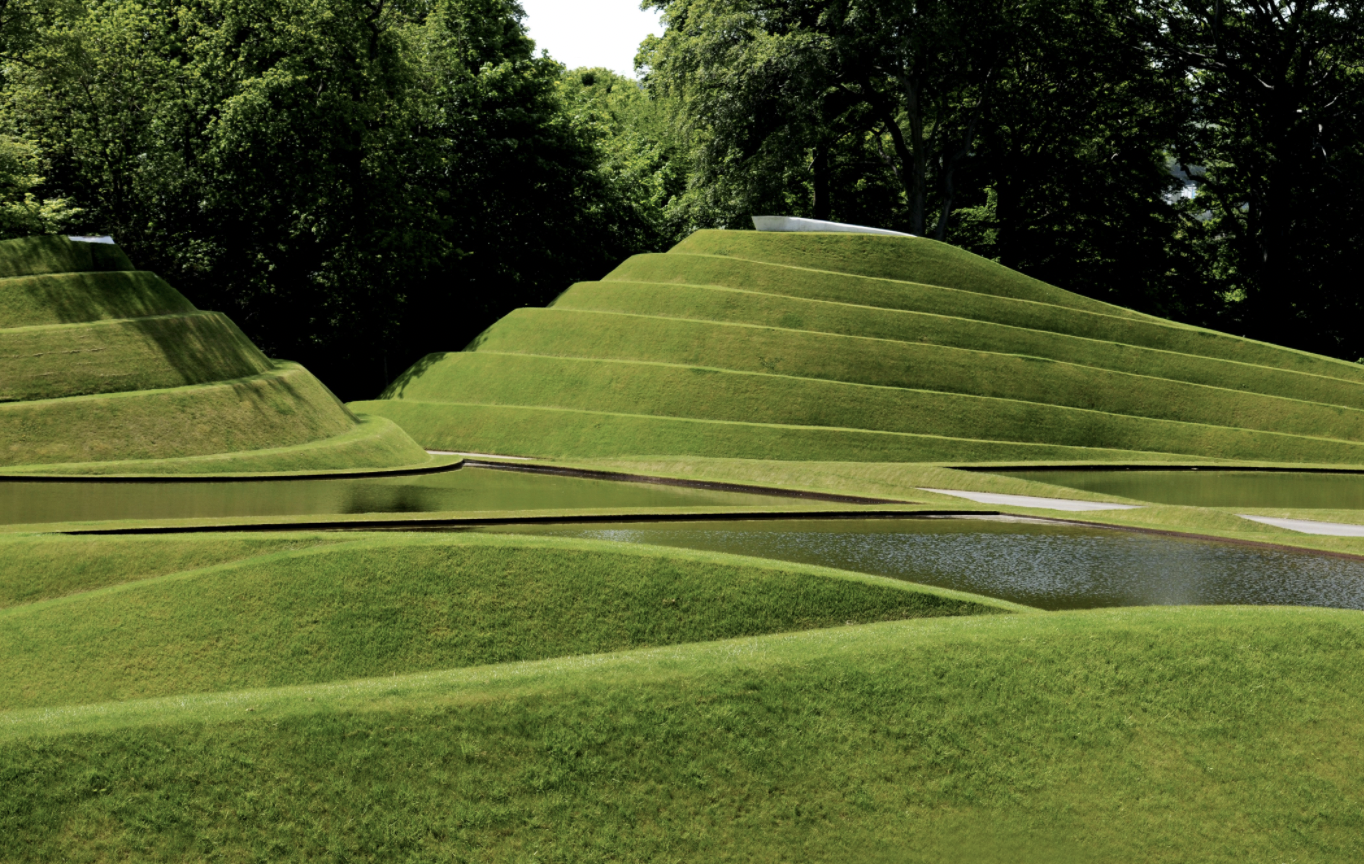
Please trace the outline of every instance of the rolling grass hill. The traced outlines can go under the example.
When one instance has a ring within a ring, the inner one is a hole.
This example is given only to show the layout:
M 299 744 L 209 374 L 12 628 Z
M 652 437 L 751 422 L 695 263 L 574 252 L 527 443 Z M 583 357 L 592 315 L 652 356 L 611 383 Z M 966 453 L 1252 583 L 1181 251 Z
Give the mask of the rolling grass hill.
M 934 240 L 865 235 L 699 231 L 666 254 L 635 256 L 599 282 L 574 285 L 547 309 L 517 309 L 462 352 L 430 355 L 394 382 L 382 399 L 351 406 L 393 419 L 429 448 L 558 457 L 685 456 L 835 461 L 913 462 L 1230 460 L 1335 464 L 1364 463 L 1364 367 L 1154 318 L 1066 292 Z
M 8 861 L 86 860 L 623 861 L 1129 861 L 1356 860 L 1364 851 L 1361 776 L 1353 769 L 1364 711 L 1364 681 L 1356 661 L 1364 636 L 1359 613 L 1321 609 L 1125 610 L 911 620 L 396 676 L 414 642 L 429 651 L 437 636 L 419 633 L 391 658 L 365 658 L 371 679 L 80 705 L 70 690 L 46 696 L 47 706 L 0 712 L 0 825 Z M 748 576 L 714 611 L 800 612 L 799 601 L 770 606 L 759 569 L 715 560 L 689 578 L 687 561 L 673 562 L 657 583 L 630 567 L 616 578 L 635 585 L 627 608 L 582 635 L 552 628 L 554 649 L 630 643 L 646 625 L 653 645 L 708 626 L 702 619 L 666 624 L 658 609 L 715 577 Z M 159 688 L 189 690 L 211 678 L 301 681 L 336 658 L 314 639 L 322 629 L 361 626 L 320 587 L 310 587 L 325 628 L 296 613 L 294 650 L 249 657 L 249 643 L 226 640 L 231 671 L 212 669 L 191 651 L 173 661 L 204 676 Z M 158 668 L 142 652 L 118 660 L 104 659 L 117 676 L 151 683 Z M 88 696 L 113 689 L 87 672 L 66 685 Z M 392 618 L 381 606 L 370 619 L 391 634 Z M 539 645 L 507 637 L 500 653 Z M 592 578 L 583 606 L 608 582 Z M 12 632 L 12 612 L 0 616 L 0 632 Z M 313 666 L 299 673 L 289 668 L 300 656 Z M 491 633 L 470 628 L 470 646 Z
M 62 236 L 0 242 L 0 471 L 23 473 L 120 473 L 212 473 L 397 467 L 425 463 L 429 456 L 389 420 L 355 416 L 302 366 L 268 360 L 225 315 L 200 311 L 156 275 L 136 270 L 115 245 L 73 242 Z

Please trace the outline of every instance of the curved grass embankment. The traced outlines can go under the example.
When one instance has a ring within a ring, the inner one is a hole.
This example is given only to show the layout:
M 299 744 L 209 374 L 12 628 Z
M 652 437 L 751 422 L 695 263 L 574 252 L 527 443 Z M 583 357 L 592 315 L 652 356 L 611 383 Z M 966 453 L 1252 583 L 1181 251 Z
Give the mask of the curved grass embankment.
M 429 388 L 409 387 L 408 398 L 428 401 L 444 392 L 463 402 L 489 405 L 538 406 L 574 410 L 733 422 L 748 422 L 759 404 L 766 425 L 814 427 L 1128 451 L 1160 452 L 1181 456 L 1286 462 L 1364 463 L 1364 443 L 1224 426 L 1173 421 L 1009 399 L 662 364 L 476 352 L 451 355 L 428 375 L 434 380 Z M 383 402 L 357 403 L 357 409 L 382 413 Z M 1348 423 L 1339 429 L 1355 433 Z
M 7 278 L 56 273 L 130 270 L 134 269 L 128 258 L 117 246 L 110 244 L 75 242 L 64 236 L 33 236 L 0 242 L 0 278 Z
M 169 459 L 303 444 L 353 431 L 355 420 L 323 385 L 298 364 L 279 363 L 269 372 L 249 378 L 161 390 L 150 390 L 0 404 L 0 465 L 50 464 L 95 461 Z
M 284 686 L 601 652 L 876 621 L 1003 611 L 1007 604 L 859 574 L 710 553 L 683 552 L 592 541 L 486 535 L 408 536 L 272 553 L 205 569 L 144 578 L 120 585 L 0 611 L 0 656 L 5 656 L 7 673 L 0 681 L 0 711 L 243 688 Z
M 431 461 L 423 449 L 387 420 L 363 424 L 301 365 L 269 361 L 225 315 L 199 310 L 154 274 L 136 271 L 116 245 L 73 242 L 63 236 L 0 241 L 0 466 L 13 470 L 65 473 L 139 473 L 246 472 L 409 467 Z
M 206 848 L 223 857 L 326 857 L 342 845 L 351 858 L 513 860 L 529 853 L 560 860 L 801 860 L 1178 862 L 1268 860 L 1349 861 L 1364 855 L 1364 778 L 1351 768 L 1364 727 L 1364 615 L 1322 609 L 1174 608 L 912 621 L 331 685 L 0 714 L 1 816 L 12 861 L 74 858 L 177 860 Z
M 631 455 L 670 455 L 761 460 L 777 453 L 789 461 L 908 462 L 1063 462 L 1170 461 L 1170 453 L 1115 450 L 834 428 L 785 426 L 752 422 L 734 422 L 538 407 L 391 400 L 349 403 L 352 409 L 390 418 L 422 444 L 433 449 L 567 459 L 614 458 Z
M 547 310 L 517 309 L 507 317 L 533 312 L 550 313 L 592 312 L 772 328 L 812 335 L 825 334 L 909 343 L 924 347 L 962 348 L 1056 360 L 1108 370 L 1316 401 L 1364 406 L 1359 393 L 1362 371 L 1353 364 L 1284 362 L 1284 367 L 1255 364 L 1256 358 L 1220 357 L 1102 338 L 1093 331 L 1078 327 L 1075 334 L 1035 328 L 1016 317 L 999 322 L 983 321 L 954 315 L 912 310 L 880 310 L 847 303 L 800 300 L 751 292 L 693 286 L 671 286 L 665 291 L 630 291 L 623 298 L 615 292 L 597 290 L 614 283 L 575 286 Z M 496 326 L 476 343 L 479 349 L 496 333 Z
M 401 427 L 385 417 L 357 415 L 353 426 L 340 434 L 287 447 L 266 447 L 243 451 L 171 458 L 27 464 L 3 467 L 3 473 L 9 475 L 133 475 L 144 476 L 225 475 L 287 475 L 296 473 L 344 475 L 356 471 L 418 468 L 434 462 L 435 458 L 414 442 Z
M 0 321 L 6 327 L 44 326 L 170 315 L 187 315 L 199 311 L 184 296 L 154 274 L 142 271 L 111 271 L 107 272 L 81 272 L 5 278 L 0 284 Z
M 1061 362 L 1031 356 L 737 324 L 602 313 L 523 309 L 510 314 L 484 334 L 477 351 L 442 355 L 424 375 L 412 381 L 395 383 L 382 397 L 438 401 L 449 394 L 459 394 L 460 358 L 504 353 L 564 358 L 642 362 L 999 398 L 1132 416 L 1352 441 L 1364 438 L 1364 387 L 1322 377 L 1283 373 L 1282 391 L 1293 398 L 1249 392 L 1237 386 L 1261 381 L 1260 368 L 1208 361 L 1226 368 L 1205 376 L 1218 386 L 1188 383 L 1164 376 L 1113 371 L 1080 362 Z M 1313 392 L 1334 403 L 1308 401 Z
M 1364 464 L 1364 367 L 1128 312 L 1057 289 L 933 241 L 853 235 L 702 231 L 663 255 L 635 256 L 600 282 L 576 284 L 546 310 L 517 310 L 480 335 L 464 352 L 430 355 L 398 378 L 378 401 L 356 403 L 357 410 L 392 417 L 427 447 L 572 459 L 666 455 L 825 461 L 1100 461 L 1214 459 L 1283 463 Z M 534 415 L 546 426 L 537 436 L 527 428 Z
M 38 400 L 95 394 L 171 388 L 248 377 L 268 372 L 274 366 L 225 315 L 198 312 L 190 314 L 0 330 L 0 402 Z

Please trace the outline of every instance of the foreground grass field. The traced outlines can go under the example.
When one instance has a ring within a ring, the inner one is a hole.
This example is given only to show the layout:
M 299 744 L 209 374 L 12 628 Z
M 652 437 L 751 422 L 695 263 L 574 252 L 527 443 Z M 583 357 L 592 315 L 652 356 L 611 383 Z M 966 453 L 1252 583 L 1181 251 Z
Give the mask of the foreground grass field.
M 1010 608 L 1008 604 L 983 605 L 955 594 L 891 580 L 730 556 L 622 546 L 606 542 L 476 535 L 401 535 L 291 549 L 295 540 L 248 558 L 195 570 L 167 572 L 164 565 L 133 581 L 109 585 L 109 564 L 87 573 L 47 576 L 38 587 L 8 587 L 7 594 L 51 595 L 58 589 L 74 593 L 0 610 L 0 655 L 6 658 L 6 675 L 0 678 L 0 710 L 330 681 L 904 618 L 982 613 Z M 61 570 L 54 547 L 28 540 L 15 551 L 30 556 L 45 554 L 46 570 Z M 246 552 L 246 539 L 212 542 L 206 558 Z M 126 548 L 146 551 L 148 544 L 133 542 Z
M 118 462 L 117 473 L 196 473 L 404 467 L 428 463 L 429 456 L 398 428 L 382 420 L 364 426 L 325 386 L 299 365 L 269 361 L 226 316 L 200 310 L 154 274 L 137 271 L 116 246 L 69 241 L 62 236 L 0 242 L 0 467 L 21 472 L 99 473 Z
M 220 860 L 885 861 L 1350 861 L 1364 854 L 1364 779 L 1353 769 L 1364 724 L 1364 677 L 1356 660 L 1364 642 L 1364 620 L 1358 613 L 1291 609 L 1162 609 L 912 621 L 363 682 L 0 714 L 0 826 L 9 860 Z
M 598 282 L 574 285 L 547 309 L 515 311 L 461 352 L 431 355 L 401 376 L 379 400 L 352 404 L 356 410 L 391 417 L 426 447 L 572 459 L 644 455 L 889 462 L 1228 459 L 1364 465 L 1364 367 L 1154 318 L 1060 290 L 933 240 L 864 235 L 699 231 L 666 254 L 635 256 Z

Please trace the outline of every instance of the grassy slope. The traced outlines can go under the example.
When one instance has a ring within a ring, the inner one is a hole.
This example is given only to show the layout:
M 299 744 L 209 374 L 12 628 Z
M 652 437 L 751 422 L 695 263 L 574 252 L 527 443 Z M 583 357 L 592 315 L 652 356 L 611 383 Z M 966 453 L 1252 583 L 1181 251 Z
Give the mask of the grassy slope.
M 197 311 L 191 303 L 168 284 L 152 273 L 133 271 L 129 272 L 85 272 L 0 279 L 0 328 L 42 326 L 161 315 L 188 314 Z
M 1 718 L 0 824 L 11 861 L 243 859 L 659 861 L 1054 860 L 1129 862 L 1349 861 L 1364 856 L 1364 780 L 1354 766 L 1364 728 L 1364 616 L 1325 610 L 1223 608 L 1134 610 L 905 622 L 362 683 L 13 714 Z
M 729 422 L 549 408 L 420 402 L 407 399 L 349 403 L 353 410 L 390 418 L 421 444 L 432 449 L 556 458 L 606 458 L 627 455 L 664 455 L 761 459 L 777 454 L 794 461 L 905 462 L 1057 462 L 1168 461 L 1170 453 L 1128 451 L 844 429 Z
M 1100 312 L 1138 320 L 1151 317 L 1059 289 L 948 244 L 922 238 L 897 238 L 871 235 L 698 230 L 671 249 L 669 254 L 719 256 L 791 267 L 827 271 L 952 288 L 980 294 L 1020 299 Z
M 355 420 L 336 402 L 335 397 L 301 366 L 281 363 L 270 373 L 250 378 L 173 389 L 88 396 L 0 405 L 0 465 L 171 458 L 302 444 L 352 430 Z
M 187 570 L 212 566 L 277 551 L 301 549 L 342 542 L 343 536 L 319 534 L 280 534 L 221 534 L 121 537 L 42 535 L 0 536 L 0 609 L 64 596 Z
M 187 315 L 161 316 L 95 323 L 5 329 L 0 331 L 0 401 L 49 399 L 80 395 L 170 388 L 253 376 L 271 370 L 272 364 L 225 315 L 200 312 Z
M 840 428 L 1093 448 L 1159 452 L 1181 455 L 1286 462 L 1364 462 L 1364 446 L 1358 443 L 1145 418 L 1004 399 L 667 365 L 477 352 L 450 355 L 407 390 L 417 400 L 443 397 L 480 404 L 533 406 L 741 422 L 757 417 L 767 424 Z M 622 455 L 645 453 L 622 445 L 616 452 Z M 361 410 L 375 410 L 381 403 L 361 403 Z
M 6 658 L 6 675 L 0 678 L 0 710 L 255 687 L 291 685 L 735 637 L 852 623 L 989 612 L 997 609 L 891 580 L 710 553 L 687 553 L 593 541 L 477 535 L 404 535 L 265 555 L 205 569 L 161 576 L 0 611 L 0 655 Z
M 0 241 L 0 278 L 64 272 L 124 270 L 133 270 L 131 263 L 118 247 L 106 244 L 75 243 L 63 236 L 35 236 L 4 241 Z
M 4 474 L 87 475 L 286 474 L 293 472 L 337 472 L 424 466 L 434 459 L 402 429 L 386 418 L 361 415 L 347 430 L 339 434 L 287 447 L 264 447 L 249 450 L 197 456 L 143 460 L 114 459 L 109 461 L 29 464 L 3 467 Z
M 652 285 L 653 294 L 671 294 L 673 287 L 683 291 L 681 300 L 660 299 L 663 307 L 685 309 L 689 303 L 709 304 L 722 303 L 742 308 L 742 298 L 698 295 L 698 288 L 773 297 L 771 305 L 832 303 L 886 312 L 911 312 L 1019 327 L 1046 333 L 1077 336 L 1135 346 L 1357 381 L 1364 380 L 1364 372 L 1354 364 L 1156 319 L 1128 320 L 1116 316 L 1086 313 L 1065 307 L 883 280 L 855 280 L 845 275 L 742 262 L 723 258 L 703 259 L 668 253 L 631 258 L 599 283 L 580 283 L 554 305 L 622 303 L 648 304 L 648 300 L 629 299 L 639 285 Z M 810 316 L 816 323 L 829 312 L 827 308 Z M 889 321 L 912 321 L 892 315 Z M 802 315 L 799 310 L 787 314 Z
M 614 360 L 632 360 L 1005 398 L 1130 415 L 1350 440 L 1364 438 L 1364 411 L 1340 406 L 1352 402 L 1364 405 L 1364 387 L 1315 376 L 1281 373 L 1292 399 L 1243 391 L 1237 384 L 1258 385 L 1262 368 L 1220 362 L 1229 374 L 1216 378 L 1221 386 L 1212 387 L 1025 356 L 771 328 L 615 314 L 523 309 L 510 314 L 485 333 L 476 353 L 511 353 Z M 384 396 L 437 401 L 454 390 L 443 389 L 442 365 L 432 365 L 419 376 L 394 383 Z M 1339 404 L 1306 401 L 1304 391 L 1320 383 Z M 459 354 L 446 354 L 446 364 L 458 363 Z M 1160 354 L 1161 359 L 1183 356 Z
M 1011 324 L 984 322 L 956 316 L 870 308 L 852 304 L 801 300 L 749 292 L 691 286 L 642 286 L 638 283 L 624 283 L 635 289 L 625 292 L 613 290 L 616 283 L 600 283 L 596 286 L 574 286 L 549 310 L 519 309 L 508 318 L 533 312 L 545 315 L 569 315 L 576 311 L 613 312 L 681 321 L 659 321 L 680 328 L 692 322 L 693 333 L 710 322 L 752 325 L 806 333 L 809 340 L 821 334 L 872 339 L 885 348 L 883 339 L 925 347 L 961 348 L 1050 359 L 1104 369 L 1321 402 L 1364 407 L 1354 370 L 1322 365 L 1310 371 L 1295 371 L 1162 349 L 1137 346 L 1079 331 L 1075 336 L 1030 328 L 1021 320 Z M 855 350 L 849 343 L 826 340 L 825 345 Z M 496 326 L 477 343 L 480 347 L 498 332 Z

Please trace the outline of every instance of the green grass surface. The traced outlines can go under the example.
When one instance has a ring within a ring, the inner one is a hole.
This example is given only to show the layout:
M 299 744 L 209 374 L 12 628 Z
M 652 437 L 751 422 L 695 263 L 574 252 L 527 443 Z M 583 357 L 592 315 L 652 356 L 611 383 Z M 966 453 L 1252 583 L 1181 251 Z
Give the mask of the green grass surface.
M 424 467 L 437 461 L 388 418 L 361 416 L 345 432 L 287 447 L 264 447 L 250 450 L 194 456 L 137 460 L 119 459 L 89 462 L 35 463 L 3 467 L 3 473 L 11 475 L 219 475 L 223 474 L 266 475 L 300 473 L 344 474 L 351 471 Z
M 0 280 L 0 328 L 43 326 L 192 313 L 198 311 L 186 298 L 154 274 L 140 271 L 122 272 L 86 272 L 11 278 Z
M 66 473 L 233 473 L 402 467 L 428 463 L 428 455 L 401 430 L 384 420 L 363 424 L 301 365 L 270 362 L 225 315 L 201 311 L 154 274 L 135 271 L 121 251 L 109 244 L 74 243 L 60 236 L 0 242 L 0 465 L 9 470 Z
M 951 247 L 925 240 L 852 235 L 701 231 L 666 254 L 633 257 L 601 282 L 576 284 L 548 309 L 514 311 L 461 352 L 429 355 L 398 378 L 380 400 L 355 404 L 356 409 L 394 419 L 426 447 L 572 459 L 667 455 L 821 461 L 1118 461 L 1187 458 L 1318 464 L 1364 464 L 1364 367 L 1144 316 L 1052 288 Z
M 187 315 L 163 316 L 104 322 L 0 330 L 0 401 L 38 400 L 80 395 L 170 388 L 253 376 L 269 371 L 273 365 L 225 315 L 200 312 Z
M 787 233 L 703 230 L 695 232 L 672 249 L 674 254 L 726 257 L 797 268 L 819 270 L 951 288 L 976 293 L 1092 310 L 1134 318 L 1148 318 L 1137 313 L 1059 289 L 953 246 L 924 238 L 898 238 L 872 235 L 807 232 Z
M 1225 608 L 1134 610 L 915 621 L 353 683 L 1 714 L 0 822 L 10 860 L 144 860 L 791 861 L 1351 861 L 1364 855 L 1363 779 L 1354 768 L 1364 719 L 1364 620 L 1358 612 Z
M 0 537 L 0 609 L 46 600 L 183 571 L 207 567 L 273 552 L 309 548 L 345 541 L 343 535 L 278 533 L 274 534 L 217 534 L 126 537 L 31 535 Z
M 755 293 L 690 286 L 670 286 L 666 292 L 631 290 L 624 300 L 598 289 L 615 283 L 600 283 L 596 286 L 575 285 L 550 310 L 518 309 L 502 321 L 519 321 L 524 332 L 527 318 L 544 317 L 538 324 L 552 328 L 542 339 L 569 338 L 555 326 L 598 328 L 617 326 L 667 329 L 668 341 L 705 335 L 706 352 L 729 361 L 725 333 L 754 338 L 797 340 L 779 351 L 762 355 L 769 361 L 803 361 L 810 352 L 857 352 L 859 344 L 821 338 L 827 334 L 873 340 L 877 349 L 889 352 L 959 348 L 1053 360 L 1101 369 L 1307 400 L 1364 407 L 1359 385 L 1364 368 L 1339 363 L 1303 364 L 1299 371 L 1102 339 L 1077 327 L 1079 336 L 1032 328 L 1016 320 L 1014 324 L 979 321 L 948 314 L 873 309 L 852 304 L 807 301 Z M 501 321 L 478 342 L 479 348 L 494 350 L 505 324 Z M 737 324 L 774 329 L 763 336 L 753 331 L 708 331 L 703 328 Z M 578 312 L 613 313 L 632 317 L 589 319 Z M 850 357 L 829 358 L 856 368 L 863 361 Z M 614 341 L 600 348 L 614 350 Z M 888 341 L 911 345 L 886 345 Z
M 1021 398 L 998 398 L 673 365 L 479 352 L 451 354 L 407 390 L 408 399 L 431 402 L 446 394 L 455 401 L 489 405 L 518 405 L 744 423 L 754 416 L 754 405 L 763 405 L 762 420 L 769 425 L 837 428 L 1125 451 L 1151 451 L 1186 456 L 1284 462 L 1364 463 L 1364 447 L 1359 442 L 1259 431 L 1234 426 L 1172 421 L 1046 404 Z M 1331 417 L 1330 431 L 1357 436 L 1364 432 L 1364 413 L 1334 409 L 1313 410 L 1313 405 L 1280 401 L 1277 412 L 1262 420 L 1284 417 L 1285 425 L 1313 426 L 1319 436 Z M 1215 391 L 1186 414 L 1231 416 L 1263 405 L 1240 405 L 1236 392 Z M 1110 381 L 1108 399 L 1097 392 L 1104 382 L 1097 382 L 1090 394 L 1097 403 L 1143 402 L 1143 391 Z M 1056 387 L 1060 382 L 1034 365 L 1032 377 Z M 383 401 L 358 404 L 357 409 L 383 414 Z M 1013 371 L 1022 383 L 1030 371 L 1022 364 Z M 969 376 L 969 362 L 954 370 Z
M 352 430 L 355 420 L 336 403 L 335 397 L 301 366 L 281 362 L 270 372 L 249 378 L 185 387 L 1 404 L 0 414 L 0 465 L 98 461 L 165 459 L 303 444 Z
M 1127 451 L 1020 442 L 1007 442 L 849 429 L 788 426 L 760 423 L 730 422 L 550 408 L 389 400 L 349 403 L 354 410 L 390 418 L 424 446 L 434 449 L 554 458 L 607 458 L 628 454 L 684 455 L 717 458 L 763 459 L 775 455 L 792 461 L 911 462 L 1133 462 L 1170 460 L 1170 453 Z
M 0 681 L 0 710 L 256 687 L 292 685 L 607 651 L 902 618 L 988 613 L 998 609 L 892 580 L 711 553 L 680 552 L 595 541 L 474 535 L 411 535 L 277 552 L 204 569 L 142 578 L 128 583 L 0 611 L 0 651 L 8 670 Z
M 476 355 L 503 350 L 550 356 L 638 360 L 768 374 L 993 397 L 1134 416 L 1354 441 L 1364 435 L 1364 416 L 1354 404 L 1364 404 L 1364 387 L 1321 377 L 1278 372 L 1286 398 L 1241 390 L 1263 370 L 1238 364 L 1222 364 L 1224 374 L 1205 376 L 1219 386 L 1189 384 L 1163 377 L 1114 372 L 1076 362 L 1061 363 L 1035 357 L 753 327 L 735 335 L 716 331 L 733 325 L 611 315 L 581 315 L 560 323 L 535 320 L 547 310 L 525 310 L 498 323 Z M 403 391 L 410 398 L 438 400 L 441 367 L 437 367 Z M 1179 355 L 1158 354 L 1163 361 Z
M 75 243 L 64 236 L 37 236 L 0 241 L 0 279 L 12 277 L 65 272 L 119 270 L 133 270 L 126 256 L 115 246 L 107 244 Z

